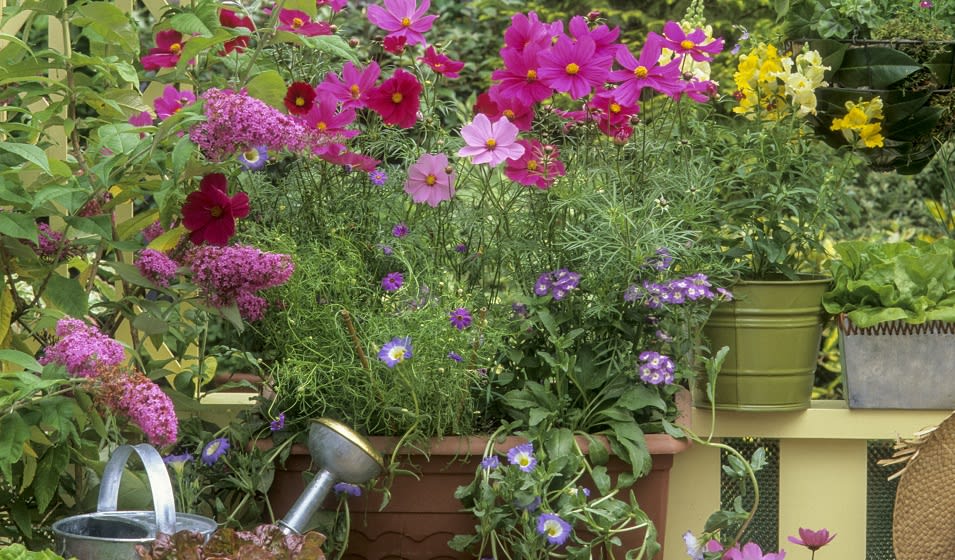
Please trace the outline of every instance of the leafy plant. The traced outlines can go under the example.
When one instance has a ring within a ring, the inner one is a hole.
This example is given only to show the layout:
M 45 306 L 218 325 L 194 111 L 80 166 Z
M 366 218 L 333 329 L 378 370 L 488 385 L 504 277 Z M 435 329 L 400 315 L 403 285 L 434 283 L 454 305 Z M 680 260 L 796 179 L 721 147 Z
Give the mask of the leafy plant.
M 885 321 L 900 320 L 910 324 L 919 324 L 931 321 L 955 321 L 955 241 L 945 238 L 930 243 L 922 241 L 888 243 L 860 241 L 839 242 L 835 247 L 840 259 L 831 261 L 830 266 L 833 277 L 833 288 L 824 295 L 824 306 L 830 314 L 846 313 L 854 325 L 865 328 Z
M 63 557 L 55 553 L 48 549 L 39 551 L 30 551 L 21 544 L 12 544 L 14 545 L 0 546 L 0 560 L 63 560 Z
M 173 535 L 158 533 L 155 542 L 150 546 L 137 545 L 137 553 L 142 560 L 175 560 L 181 558 L 192 558 L 198 560 L 221 558 L 229 558 L 233 560 L 325 560 L 322 548 L 325 538 L 322 534 L 314 531 L 300 535 L 283 533 L 280 526 L 265 524 L 246 531 L 224 528 L 216 530 L 206 542 L 205 535 L 191 531 L 181 531 Z

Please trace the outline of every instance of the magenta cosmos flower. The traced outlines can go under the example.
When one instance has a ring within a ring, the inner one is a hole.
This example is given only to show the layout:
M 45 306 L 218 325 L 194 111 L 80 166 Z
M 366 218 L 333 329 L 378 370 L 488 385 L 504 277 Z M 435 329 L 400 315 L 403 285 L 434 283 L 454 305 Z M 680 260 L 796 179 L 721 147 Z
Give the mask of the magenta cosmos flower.
M 554 182 L 558 176 L 562 176 L 566 174 L 565 166 L 559 161 L 557 148 L 553 146 L 544 146 L 536 139 L 530 140 L 517 140 L 525 149 L 524 153 L 520 158 L 507 161 L 504 173 L 510 179 L 522 185 L 535 187 L 539 189 L 548 189 Z
M 240 15 L 230 10 L 220 8 L 219 15 L 220 24 L 224 27 L 234 29 L 243 28 L 247 29 L 250 33 L 255 31 L 255 25 L 251 18 L 245 15 Z M 233 51 L 242 52 L 248 44 L 249 40 L 249 36 L 241 35 L 226 42 L 220 52 L 220 56 L 225 55 Z
M 512 15 L 511 24 L 504 32 L 505 47 L 521 51 L 530 45 L 535 45 L 539 48 L 545 48 L 550 47 L 553 37 L 562 32 L 562 22 L 542 23 L 536 13 L 532 11 L 527 14 L 519 13 Z
M 662 67 L 659 62 L 663 46 L 663 38 L 654 32 L 650 32 L 638 60 L 625 46 L 617 50 L 616 60 L 623 69 L 611 73 L 611 79 L 620 82 L 620 86 L 615 90 L 616 97 L 625 105 L 635 104 L 639 100 L 642 89 L 646 87 L 675 98 L 679 95 L 683 88 L 680 67 L 681 59 L 677 58 Z
M 553 90 L 548 86 L 542 83 L 539 78 L 539 63 L 538 56 L 542 49 L 531 43 L 522 50 L 509 47 L 501 50 L 500 54 L 504 63 L 504 68 L 492 71 L 492 78 L 498 82 L 490 88 L 493 95 L 500 99 L 515 99 L 525 105 L 530 105 L 548 98 L 553 94 Z
M 454 60 L 442 53 L 438 53 L 433 46 L 428 46 L 424 55 L 417 59 L 426 64 L 436 73 L 444 76 L 450 79 L 459 78 L 459 72 L 464 66 L 464 62 Z
M 836 534 L 830 535 L 828 530 L 824 528 L 818 531 L 804 528 L 798 528 L 799 537 L 789 536 L 788 540 L 793 543 L 807 548 L 813 552 L 821 548 L 830 542 L 835 538 Z
M 611 29 L 602 24 L 592 29 L 591 29 L 586 20 L 583 16 L 577 15 L 572 18 L 568 26 L 571 35 L 578 40 L 582 37 L 590 37 L 595 43 L 596 52 L 598 56 L 609 56 L 612 58 L 616 50 L 620 46 L 616 41 L 620 34 L 620 28 L 618 27 Z
M 341 103 L 343 108 L 352 108 L 356 109 L 365 107 L 369 91 L 373 89 L 380 74 L 380 67 L 376 62 L 372 62 L 363 69 L 357 67 L 350 61 L 346 61 L 343 66 L 341 76 L 331 72 L 326 75 L 325 80 L 315 88 L 321 94 L 327 94 Z
M 461 133 L 466 145 L 457 152 L 460 157 L 470 157 L 473 164 L 481 164 L 486 163 L 494 167 L 506 160 L 520 158 L 524 152 L 524 147 L 517 142 L 518 128 L 504 116 L 492 123 L 485 114 L 477 113 L 471 123 L 463 127 Z
M 154 100 L 154 107 L 158 118 L 162 120 L 167 118 L 176 113 L 184 107 L 195 102 L 196 98 L 192 92 L 186 91 L 180 91 L 171 85 L 167 85 L 164 89 L 162 95 Z
M 664 46 L 682 55 L 689 55 L 694 61 L 713 61 L 713 56 L 723 51 L 724 43 L 722 37 L 703 44 L 707 37 L 703 29 L 698 28 L 687 34 L 677 21 L 668 21 L 664 26 Z
M 227 181 L 222 173 L 214 173 L 204 177 L 200 183 L 200 189 L 189 194 L 182 209 L 184 227 L 190 231 L 190 240 L 198 245 L 204 242 L 213 245 L 225 245 L 235 232 L 235 219 L 247 217 L 250 209 L 248 196 L 242 191 L 231 197 L 227 193 Z
M 161 68 L 172 68 L 176 66 L 179 61 L 182 49 L 184 48 L 184 41 L 181 33 L 171 29 L 160 31 L 156 34 L 156 47 L 151 49 L 147 55 L 141 58 L 141 62 L 145 70 L 157 70 Z
M 455 175 L 445 154 L 423 154 L 408 170 L 408 177 L 404 188 L 405 192 L 412 196 L 412 200 L 416 203 L 426 203 L 433 207 L 437 207 L 440 202 L 450 200 L 454 194 L 454 185 Z
M 279 30 L 289 31 L 304 36 L 310 36 L 331 35 L 332 31 L 329 23 L 323 21 L 313 22 L 308 14 L 302 11 L 296 10 L 283 9 L 278 16 L 281 23 L 277 28 Z
M 411 128 L 416 123 L 422 87 L 414 75 L 399 68 L 395 70 L 394 75 L 368 94 L 367 106 L 379 114 L 385 123 L 396 125 L 402 128 Z
M 785 556 L 785 551 L 781 550 L 777 553 L 770 553 L 772 552 L 763 553 L 758 544 L 750 542 L 743 545 L 741 549 L 738 545 L 726 551 L 723 557 L 724 560 L 784 560 Z
M 387 32 L 389 37 L 405 37 L 407 45 L 426 44 L 423 34 L 431 29 L 433 22 L 438 16 L 425 14 L 430 6 L 430 0 L 422 0 L 421 6 L 416 8 L 416 0 L 384 0 L 384 8 L 377 5 L 368 5 L 367 12 L 369 21 Z
M 566 92 L 575 100 L 588 94 L 595 88 L 601 87 L 609 76 L 613 59 L 611 55 L 598 53 L 593 39 L 586 35 L 574 41 L 562 34 L 551 49 L 541 52 L 538 56 L 540 67 L 538 75 L 542 83 L 560 92 Z

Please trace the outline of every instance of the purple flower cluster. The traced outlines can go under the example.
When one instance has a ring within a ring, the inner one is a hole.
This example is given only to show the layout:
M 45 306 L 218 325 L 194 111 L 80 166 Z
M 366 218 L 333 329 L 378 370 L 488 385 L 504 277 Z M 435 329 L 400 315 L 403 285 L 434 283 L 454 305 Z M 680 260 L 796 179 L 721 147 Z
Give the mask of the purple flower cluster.
M 397 238 L 402 238 L 408 235 L 409 231 L 408 225 L 402 222 L 395 225 L 392 230 L 392 235 Z
M 572 272 L 565 268 L 562 268 L 557 270 L 541 274 L 534 286 L 534 293 L 538 296 L 542 296 L 551 295 L 555 301 L 559 301 L 563 299 L 570 290 L 574 289 L 579 285 L 580 279 L 580 273 Z
M 89 378 L 98 376 L 101 366 L 117 366 L 125 360 L 125 353 L 121 344 L 100 332 L 95 326 L 88 325 L 81 320 L 69 317 L 58 320 L 55 333 L 60 337 L 59 341 L 47 347 L 39 361 L 44 365 L 53 362 L 63 365 L 72 376 Z
M 175 278 L 179 265 L 173 260 L 165 254 L 154 249 L 147 248 L 139 252 L 135 261 L 135 265 L 143 276 L 157 285 L 163 287 L 167 287 L 171 279 Z
M 59 251 L 61 259 L 68 252 L 64 249 L 60 250 L 63 243 L 63 234 L 50 228 L 48 224 L 42 222 L 37 224 L 38 230 L 38 243 L 35 247 L 35 251 L 39 256 L 47 258 L 52 258 L 56 257 Z
M 647 259 L 647 264 L 657 271 L 662 271 L 666 270 L 671 266 L 673 259 L 667 248 L 660 248 L 655 251 L 655 256 Z
M 226 89 L 211 88 L 202 94 L 206 119 L 190 131 L 190 139 L 199 146 L 204 155 L 212 161 L 221 162 L 252 147 L 278 152 L 287 149 L 292 152 L 303 152 L 313 148 L 321 142 L 313 132 L 305 127 L 302 121 L 294 119 L 262 101 L 248 95 L 245 91 L 237 92 Z
M 674 382 L 675 363 L 671 358 L 654 351 L 645 351 L 640 353 L 638 360 L 637 370 L 640 377 L 643 381 L 654 385 L 663 383 L 670 384 Z
M 258 291 L 286 283 L 295 269 L 290 255 L 263 252 L 255 247 L 241 245 L 231 246 L 202 245 L 190 254 L 187 260 L 193 275 L 193 281 L 199 287 L 212 306 L 221 307 L 237 304 L 242 317 L 249 321 L 254 321 L 261 318 L 268 306 L 267 302 L 261 297 L 257 295 Z
M 658 309 L 667 304 L 676 305 L 702 300 L 711 301 L 717 298 L 729 300 L 733 298 L 728 291 L 722 288 L 718 288 L 714 291 L 708 277 L 702 273 L 697 273 L 683 278 L 675 279 L 660 283 L 643 281 L 642 288 L 631 284 L 624 292 L 623 299 L 628 302 L 642 301 L 649 309 Z
M 144 242 L 148 244 L 161 235 L 166 232 L 162 226 L 161 222 L 155 221 L 144 229 L 142 233 L 143 233 Z
M 172 400 L 159 386 L 142 374 L 137 373 L 124 376 L 119 383 L 118 393 L 119 397 L 110 407 L 125 415 L 142 430 L 151 444 L 162 447 L 176 443 L 178 435 L 178 422 Z

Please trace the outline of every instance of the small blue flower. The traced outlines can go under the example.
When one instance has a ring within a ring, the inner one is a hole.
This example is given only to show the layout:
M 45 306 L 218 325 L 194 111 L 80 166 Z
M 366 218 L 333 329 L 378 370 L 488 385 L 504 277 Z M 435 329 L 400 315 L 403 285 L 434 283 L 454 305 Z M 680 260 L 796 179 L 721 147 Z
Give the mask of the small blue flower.
M 488 470 L 492 470 L 497 468 L 500 466 L 500 462 L 499 458 L 495 455 L 491 455 L 483 459 L 480 464 L 483 469 Z
M 399 363 L 412 357 L 412 347 L 410 337 L 396 337 L 384 345 L 379 352 L 378 357 L 386 363 L 387 367 L 393 368 Z
M 203 449 L 201 455 L 201 461 L 206 465 L 210 466 L 214 464 L 229 450 L 230 446 L 229 441 L 225 438 L 216 438 L 208 443 Z
M 533 454 L 534 450 L 532 443 L 526 443 L 514 447 L 508 451 L 507 456 L 510 464 L 517 465 L 520 470 L 526 472 L 530 472 L 535 468 L 537 461 Z
M 246 170 L 253 171 L 258 170 L 263 168 L 268 158 L 267 149 L 263 146 L 256 146 L 240 152 L 236 157 L 240 163 Z
M 283 429 L 285 425 L 285 420 L 286 420 L 284 412 L 281 412 L 278 417 L 270 422 L 270 429 L 272 432 L 279 431 Z
M 333 488 L 334 492 L 339 495 L 343 494 L 347 494 L 356 497 L 362 496 L 362 491 L 360 487 L 356 485 L 348 483 L 342 482 L 334 484 Z
M 447 357 L 452 360 L 459 363 L 463 361 L 463 357 L 459 354 L 453 351 L 449 351 Z
M 388 181 L 388 176 L 383 170 L 376 168 L 376 169 L 368 173 L 370 179 L 373 184 L 377 186 L 382 186 Z
M 560 546 L 564 544 L 570 535 L 571 531 L 571 526 L 565 521 L 557 515 L 549 513 L 543 513 L 538 517 L 537 524 L 537 529 L 538 533 L 545 536 L 548 542 L 553 545 Z

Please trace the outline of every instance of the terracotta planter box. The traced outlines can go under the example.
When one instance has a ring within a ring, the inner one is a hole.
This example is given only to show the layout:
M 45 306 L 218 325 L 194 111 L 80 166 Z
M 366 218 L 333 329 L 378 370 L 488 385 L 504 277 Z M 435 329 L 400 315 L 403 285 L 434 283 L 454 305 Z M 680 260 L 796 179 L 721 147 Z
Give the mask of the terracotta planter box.
M 461 511 L 461 503 L 453 496 L 457 487 L 469 484 L 481 459 L 488 438 L 476 437 L 453 437 L 435 441 L 429 449 L 430 461 L 422 455 L 408 455 L 411 464 L 403 466 L 419 473 L 420 480 L 407 475 L 397 477 L 391 487 L 391 502 L 379 513 L 380 495 L 376 493 L 349 500 L 352 515 L 349 545 L 344 558 L 352 560 L 406 559 L 413 560 L 442 559 L 471 559 L 469 555 L 452 550 L 446 543 L 456 534 L 472 533 L 477 520 L 468 513 Z M 635 484 L 634 490 L 641 507 L 655 524 L 661 546 L 665 539 L 669 475 L 674 455 L 686 449 L 690 443 L 663 435 L 651 434 L 646 437 L 653 462 L 651 472 Z M 304 445 L 296 445 L 283 470 L 277 470 L 269 496 L 277 518 L 284 515 L 304 489 L 303 472 L 311 467 L 311 459 Z M 398 438 L 384 437 L 370 437 L 371 444 L 384 455 L 390 454 Z M 638 548 L 643 539 L 643 534 L 625 534 L 623 550 Z M 629 465 L 616 458 L 611 458 L 608 469 L 612 477 L 629 469 Z M 496 448 L 504 451 L 526 440 L 510 438 Z M 330 500 L 325 506 L 334 508 L 334 501 Z M 662 559 L 662 549 L 655 558 Z

